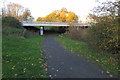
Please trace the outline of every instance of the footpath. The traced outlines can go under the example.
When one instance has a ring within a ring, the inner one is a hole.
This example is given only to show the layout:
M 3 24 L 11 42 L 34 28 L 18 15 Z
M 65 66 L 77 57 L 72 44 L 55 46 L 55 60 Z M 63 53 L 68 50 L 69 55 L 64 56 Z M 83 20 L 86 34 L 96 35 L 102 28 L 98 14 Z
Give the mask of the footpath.
M 55 78 L 110 78 L 106 75 L 108 74 L 102 73 L 103 71 L 100 67 L 90 62 L 86 59 L 80 56 L 76 56 L 78 55 L 76 54 L 64 49 L 62 45 L 60 45 L 54 38 L 53 40 L 53 36 L 49 35 L 48 35 L 44 41 L 43 40 L 42 47 L 44 54 L 47 59 L 47 63 L 48 73 L 50 77 Z

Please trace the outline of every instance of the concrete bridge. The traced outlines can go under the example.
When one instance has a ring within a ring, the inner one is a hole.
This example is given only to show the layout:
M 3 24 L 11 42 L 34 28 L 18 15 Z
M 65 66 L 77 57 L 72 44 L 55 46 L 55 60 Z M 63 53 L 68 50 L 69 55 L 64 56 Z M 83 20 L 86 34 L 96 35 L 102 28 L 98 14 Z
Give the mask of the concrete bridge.
M 90 24 L 87 24 L 83 23 L 85 24 L 81 23 L 69 23 L 55 22 L 47 22 L 33 21 L 21 21 L 23 27 L 24 26 L 55 26 L 55 27 L 59 26 L 57 27 L 62 26 L 74 26 L 79 27 L 82 26 L 80 27 L 85 26 L 90 26 Z
M 91 24 L 79 23 L 69 23 L 55 22 L 47 22 L 33 21 L 21 21 L 22 25 L 23 26 L 27 26 L 25 27 L 29 26 L 27 27 L 32 26 L 40 26 L 40 34 L 43 35 L 43 30 L 44 28 L 42 27 L 46 26 L 59 27 L 68 27 L 72 26 L 77 27 L 89 27 L 90 25 Z

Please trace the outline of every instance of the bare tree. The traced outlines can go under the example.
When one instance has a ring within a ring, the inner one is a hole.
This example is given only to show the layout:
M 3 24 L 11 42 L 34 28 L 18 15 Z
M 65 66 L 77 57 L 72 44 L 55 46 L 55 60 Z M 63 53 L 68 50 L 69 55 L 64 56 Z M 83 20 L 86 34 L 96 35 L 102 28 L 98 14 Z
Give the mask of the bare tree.
M 7 6 L 7 14 L 8 16 L 12 16 L 18 18 L 22 13 L 23 15 L 24 9 L 25 8 L 21 6 L 21 5 L 13 3 L 9 4 Z
M 96 14 L 98 16 L 114 16 L 118 15 L 118 13 L 119 7 L 118 9 L 119 5 L 118 2 L 106 1 L 108 2 L 105 2 L 101 3 L 101 5 L 94 8 L 93 10 L 94 14 Z
M 22 6 L 18 4 L 14 3 L 10 3 L 9 5 L 8 3 L 6 7 L 5 5 L 2 9 L 2 15 L 5 16 L 10 16 L 14 17 L 19 20 L 27 20 L 29 16 L 30 18 L 31 14 L 31 13 L 29 9 L 25 8 Z
M 25 10 L 22 15 L 22 16 L 24 20 L 28 20 L 28 19 L 31 15 L 31 13 L 29 9 L 25 9 Z

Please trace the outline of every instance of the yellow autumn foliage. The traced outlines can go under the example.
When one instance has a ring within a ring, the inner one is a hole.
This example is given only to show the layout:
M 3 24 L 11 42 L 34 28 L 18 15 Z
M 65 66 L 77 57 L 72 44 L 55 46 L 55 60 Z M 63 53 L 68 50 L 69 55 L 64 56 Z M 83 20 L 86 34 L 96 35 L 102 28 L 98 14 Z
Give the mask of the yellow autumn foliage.
M 69 11 L 68 12 L 66 8 L 62 8 L 61 10 L 56 10 L 46 16 L 45 15 L 44 19 L 42 19 L 43 17 L 37 17 L 39 18 L 35 21 L 42 21 L 45 22 L 43 21 L 50 22 L 69 22 L 67 23 L 73 22 L 78 20 L 78 16 L 73 12 Z

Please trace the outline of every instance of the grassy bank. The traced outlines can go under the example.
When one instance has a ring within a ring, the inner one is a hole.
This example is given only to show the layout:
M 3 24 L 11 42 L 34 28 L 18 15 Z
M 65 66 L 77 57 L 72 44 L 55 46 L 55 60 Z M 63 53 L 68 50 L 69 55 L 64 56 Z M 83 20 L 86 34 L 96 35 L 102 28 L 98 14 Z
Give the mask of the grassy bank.
M 66 37 L 55 37 L 55 39 L 59 42 L 67 49 L 74 52 L 78 53 L 78 55 L 83 56 L 86 58 L 87 58 L 92 61 L 92 62 L 97 64 L 101 66 L 103 69 L 107 71 L 107 73 L 111 72 L 112 73 L 115 75 L 119 75 L 120 77 L 120 74 L 117 73 L 120 71 L 119 68 L 119 66 L 115 58 L 112 54 L 105 53 L 103 52 L 99 52 L 92 50 L 86 42 L 81 42 L 72 40 Z
M 44 67 L 45 59 L 42 55 L 41 47 L 40 46 L 40 42 L 45 38 L 43 37 L 38 36 L 38 37 L 31 38 L 27 39 L 25 39 L 18 37 L 3 37 L 3 50 L 2 55 L 3 59 L 2 64 L 3 62 L 2 66 L 3 78 L 47 78 L 47 72 L 45 70 L 45 65 Z

